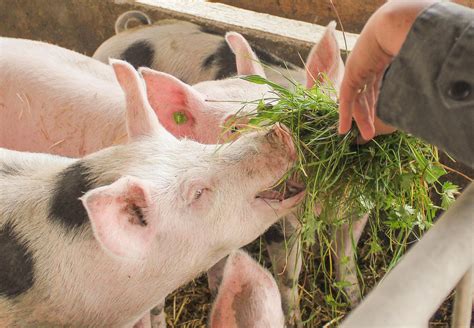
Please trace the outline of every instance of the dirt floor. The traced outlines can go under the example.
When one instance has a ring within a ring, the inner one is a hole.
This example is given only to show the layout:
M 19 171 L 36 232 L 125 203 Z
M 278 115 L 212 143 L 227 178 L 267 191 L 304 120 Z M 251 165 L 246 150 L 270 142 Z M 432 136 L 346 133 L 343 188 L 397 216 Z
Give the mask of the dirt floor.
M 349 306 L 345 305 L 332 306 L 328 300 L 327 295 L 324 291 L 327 287 L 323 284 L 324 278 L 324 272 L 310 269 L 308 268 L 319 267 L 320 259 L 315 253 L 307 250 L 305 256 L 302 273 L 299 280 L 302 316 L 305 327 L 315 328 L 322 327 L 337 327 L 342 321 L 344 317 L 350 310 Z M 212 307 L 212 297 L 207 285 L 207 276 L 204 274 L 178 290 L 167 298 L 165 311 L 167 316 L 167 322 L 170 327 L 205 327 Z M 371 263 L 367 256 L 369 245 L 363 241 L 368 239 L 367 233 L 362 238 L 359 253 L 359 264 L 365 284 L 363 293 L 367 294 L 384 275 L 384 271 L 374 271 L 373 266 L 384 267 L 382 258 L 378 259 L 379 263 Z M 439 309 L 430 320 L 429 327 L 449 327 L 453 302 L 452 293 L 443 303 Z M 269 262 L 265 252 L 260 252 L 264 247 L 259 239 L 246 249 L 257 258 L 261 258 L 264 265 Z

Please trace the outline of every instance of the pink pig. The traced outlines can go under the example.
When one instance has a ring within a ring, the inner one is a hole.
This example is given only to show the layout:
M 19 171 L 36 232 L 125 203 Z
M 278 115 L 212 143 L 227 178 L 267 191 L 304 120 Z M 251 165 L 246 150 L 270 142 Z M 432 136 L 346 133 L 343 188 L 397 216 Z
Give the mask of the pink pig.
M 82 156 L 111 145 L 120 144 L 126 141 L 126 134 L 124 117 L 125 99 L 111 67 L 90 58 L 69 50 L 41 42 L 18 39 L 0 38 L 0 75 L 0 108 L 2 115 L 0 122 L 0 146 L 23 151 L 45 152 L 67 156 Z M 222 132 L 222 128 L 243 106 L 240 101 L 261 99 L 269 89 L 264 86 L 255 85 L 238 78 L 230 78 L 225 80 L 204 82 L 192 87 L 181 82 L 168 74 L 148 70 L 143 72 L 147 86 L 148 97 L 153 109 L 165 126 L 178 137 L 187 137 L 206 143 L 215 143 L 220 137 L 225 138 Z M 234 32 L 227 35 L 227 41 L 237 54 L 236 59 L 240 75 L 262 74 L 263 70 L 244 38 Z M 173 114 L 178 112 L 186 116 L 186 123 L 177 127 Z M 249 104 L 245 110 L 251 111 L 257 105 Z

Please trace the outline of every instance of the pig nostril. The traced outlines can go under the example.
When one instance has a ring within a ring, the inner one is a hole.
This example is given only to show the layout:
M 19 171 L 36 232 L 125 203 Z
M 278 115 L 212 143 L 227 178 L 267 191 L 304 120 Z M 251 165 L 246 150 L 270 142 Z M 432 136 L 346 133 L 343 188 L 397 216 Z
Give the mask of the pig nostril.
M 278 127 L 279 131 L 279 135 L 284 144 L 288 147 L 289 155 L 290 159 L 294 161 L 295 159 L 296 161 L 297 157 L 296 148 L 290 131 L 288 127 L 287 127 L 283 124 L 278 123 L 277 127 Z
M 271 131 L 269 132 L 275 135 L 280 138 L 283 138 L 284 136 L 283 130 L 280 123 L 276 123 L 273 127 Z
M 276 123 L 273 129 L 273 130 L 278 138 L 286 144 L 290 144 L 292 141 L 291 135 L 287 127 L 279 123 Z
M 273 128 L 273 129 L 279 137 L 284 138 L 291 138 L 291 133 L 289 129 L 283 124 L 279 123 L 276 123 Z
M 289 159 L 293 161 L 297 159 L 297 154 L 295 145 L 292 138 L 290 130 L 284 125 L 277 122 L 267 134 L 267 137 L 269 137 L 269 141 L 276 146 L 281 147 L 282 146 L 287 150 L 285 150 L 289 156 Z

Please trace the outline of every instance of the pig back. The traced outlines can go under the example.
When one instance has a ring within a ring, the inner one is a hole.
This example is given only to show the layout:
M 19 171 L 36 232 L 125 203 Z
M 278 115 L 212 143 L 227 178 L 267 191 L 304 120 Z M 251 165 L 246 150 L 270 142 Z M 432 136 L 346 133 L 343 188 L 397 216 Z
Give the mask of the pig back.
M 235 57 L 222 36 L 207 33 L 198 25 L 182 21 L 172 21 L 168 23 L 136 28 L 118 34 L 105 41 L 96 51 L 92 57 L 106 63 L 109 58 L 122 59 L 132 64 L 135 68 L 142 67 L 149 67 L 153 69 L 171 74 L 188 84 L 195 84 L 199 82 L 213 80 L 231 76 L 236 73 Z
M 109 66 L 75 52 L 66 49 L 40 42 L 20 39 L 0 38 L 1 51 L 0 56 L 0 105 L 2 109 L 2 120 L 0 120 L 0 146 L 22 151 L 45 152 L 69 156 L 80 156 L 113 144 L 125 133 L 123 121 L 124 101 L 123 93 L 115 80 L 113 70 Z

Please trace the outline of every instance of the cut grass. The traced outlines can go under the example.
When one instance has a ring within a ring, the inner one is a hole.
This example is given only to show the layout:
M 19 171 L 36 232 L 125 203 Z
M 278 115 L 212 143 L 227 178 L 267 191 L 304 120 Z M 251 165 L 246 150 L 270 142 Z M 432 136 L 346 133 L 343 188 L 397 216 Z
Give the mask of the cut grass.
M 389 239 L 404 244 L 405 234 L 400 235 L 399 230 L 411 233 L 421 232 L 431 226 L 434 217 L 439 209 L 448 207 L 453 200 L 457 190 L 456 186 L 450 183 L 441 183 L 439 178 L 448 173 L 439 162 L 436 148 L 410 135 L 400 132 L 378 137 L 364 145 L 357 145 L 354 141 L 358 130 L 354 129 L 347 135 L 339 135 L 337 131 L 338 117 L 338 104 L 329 96 L 335 94 L 334 90 L 328 87 L 317 86 L 309 90 L 298 85 L 294 91 L 289 91 L 259 76 L 252 76 L 244 78 L 251 82 L 271 85 L 276 98 L 261 101 L 257 113 L 250 118 L 249 125 L 261 127 L 279 122 L 284 124 L 291 130 L 299 154 L 296 166 L 290 174 L 297 173 L 307 185 L 307 195 L 302 217 L 303 231 L 303 240 L 308 243 L 315 243 L 315 233 L 326 225 L 341 225 L 346 218 L 371 213 L 373 222 L 389 230 Z M 437 192 L 444 201 L 440 206 L 433 204 L 430 198 L 430 192 Z M 317 217 L 313 209 L 318 205 L 322 207 L 322 213 Z M 375 244 L 373 251 L 378 252 Z
M 334 264 L 330 255 L 334 244 L 332 236 L 334 230 L 344 224 L 351 224 L 351 220 L 370 212 L 369 229 L 365 235 L 363 252 L 357 252 L 363 265 L 357 269 L 362 288 L 373 283 L 366 279 L 369 272 L 377 281 L 398 262 L 407 249 L 410 243 L 416 240 L 431 226 L 438 211 L 449 207 L 457 191 L 457 187 L 449 182 L 441 183 L 440 178 L 448 173 L 439 161 L 436 148 L 408 134 L 400 132 L 378 137 L 363 145 L 356 145 L 357 129 L 353 128 L 347 135 L 339 135 L 337 131 L 338 119 L 338 104 L 334 99 L 337 92 L 329 86 L 315 85 L 310 91 L 296 84 L 294 90 L 288 90 L 259 76 L 250 76 L 243 79 L 254 83 L 270 85 L 275 97 L 260 100 L 257 112 L 249 117 L 249 127 L 261 127 L 283 122 L 291 131 L 298 153 L 297 163 L 290 175 L 297 175 L 307 185 L 307 195 L 301 213 L 301 239 L 306 250 L 314 249 L 315 242 L 319 253 L 317 263 L 314 252 L 306 253 L 305 270 L 313 277 L 319 279 L 307 287 L 306 294 L 311 295 L 316 287 L 322 289 L 326 306 L 331 309 L 331 321 L 342 315 L 348 308 L 344 291 L 345 281 L 335 281 Z M 434 193 L 440 194 L 441 204 L 434 204 L 430 196 Z M 319 215 L 315 213 L 315 208 L 322 209 Z M 307 313 L 307 318 L 313 317 L 313 313 Z

